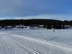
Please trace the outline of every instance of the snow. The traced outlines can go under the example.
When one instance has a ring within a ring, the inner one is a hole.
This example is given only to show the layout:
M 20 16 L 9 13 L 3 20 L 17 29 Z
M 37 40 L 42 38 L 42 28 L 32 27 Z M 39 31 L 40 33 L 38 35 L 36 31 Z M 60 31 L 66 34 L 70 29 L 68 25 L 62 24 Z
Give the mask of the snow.
M 52 31 L 54 30 L 42 29 L 35 30 L 27 29 L 29 30 L 25 29 L 13 29 L 7 30 L 1 29 L 0 32 L 0 54 L 72 54 L 72 30 L 70 29 L 59 29 L 61 30 L 55 29 L 55 32 Z

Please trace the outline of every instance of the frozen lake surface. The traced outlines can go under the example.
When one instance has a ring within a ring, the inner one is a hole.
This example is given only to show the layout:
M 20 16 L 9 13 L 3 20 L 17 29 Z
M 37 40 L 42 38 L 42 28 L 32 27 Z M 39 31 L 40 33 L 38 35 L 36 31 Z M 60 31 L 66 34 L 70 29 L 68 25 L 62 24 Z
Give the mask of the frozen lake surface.
M 32 30 L 20 29 L 6 30 L 2 30 L 4 29 L 0 30 L 0 54 L 72 54 L 72 30 L 71 29 L 59 30 L 55 30 L 55 32 L 54 32 L 51 30 L 42 29 L 38 30 Z

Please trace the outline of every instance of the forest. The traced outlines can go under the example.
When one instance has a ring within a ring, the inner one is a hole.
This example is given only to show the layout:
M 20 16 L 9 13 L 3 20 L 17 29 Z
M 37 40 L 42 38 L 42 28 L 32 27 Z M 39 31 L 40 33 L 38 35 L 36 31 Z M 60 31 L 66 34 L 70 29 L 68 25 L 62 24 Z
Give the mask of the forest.
M 7 29 L 9 25 L 10 27 L 11 28 L 15 28 L 17 25 L 28 26 L 32 27 L 37 26 L 38 28 L 39 25 L 43 25 L 43 28 L 52 29 L 50 28 L 60 29 L 64 29 L 68 28 L 72 26 L 72 21 L 63 20 L 65 21 L 60 20 L 50 19 L 7 19 L 3 20 L 0 20 L 0 28 L 6 28 Z M 22 26 L 22 28 L 23 28 L 23 27 Z

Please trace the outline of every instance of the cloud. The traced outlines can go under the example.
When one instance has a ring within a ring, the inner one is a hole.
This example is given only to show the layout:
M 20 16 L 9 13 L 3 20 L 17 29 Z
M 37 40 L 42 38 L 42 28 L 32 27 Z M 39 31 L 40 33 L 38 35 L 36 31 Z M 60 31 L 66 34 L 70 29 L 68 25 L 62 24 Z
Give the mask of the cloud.
M 22 17 L 22 19 L 51 19 L 64 20 L 72 20 L 72 15 L 64 14 L 48 14 L 50 15 L 44 14 L 46 15 L 38 15 L 32 16 Z M 19 18 L 18 17 L 18 19 L 19 19 Z
M 50 19 L 63 20 L 72 20 L 72 15 L 64 14 L 48 14 L 50 15 L 44 14 L 46 15 L 37 15 L 31 16 L 19 17 L 0 17 L 0 20 L 5 19 Z
M 0 0 L 0 17 L 1 15 L 5 16 L 14 15 L 14 13 L 18 10 L 23 8 L 22 5 L 23 7 L 22 3 L 23 4 L 22 0 Z
M 29 16 L 27 17 L 31 16 L 45 15 L 51 15 L 64 14 L 72 14 L 72 6 L 71 8 L 72 5 L 71 0 L 0 0 L 0 17 L 22 17 Z M 44 16 L 44 17 L 45 17 L 46 16 Z

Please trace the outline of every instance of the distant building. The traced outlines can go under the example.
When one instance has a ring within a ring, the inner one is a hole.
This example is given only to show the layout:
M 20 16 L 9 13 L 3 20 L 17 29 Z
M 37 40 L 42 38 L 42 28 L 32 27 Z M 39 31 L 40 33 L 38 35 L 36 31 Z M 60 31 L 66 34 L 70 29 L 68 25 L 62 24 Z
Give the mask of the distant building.
M 24 25 L 16 25 L 15 28 L 24 28 Z
M 8 29 L 12 29 L 14 27 L 10 26 L 6 26 L 3 28 Z
M 71 28 L 72 26 L 70 25 L 64 25 L 64 28 Z
M 44 28 L 44 25 L 39 25 L 39 28 Z

